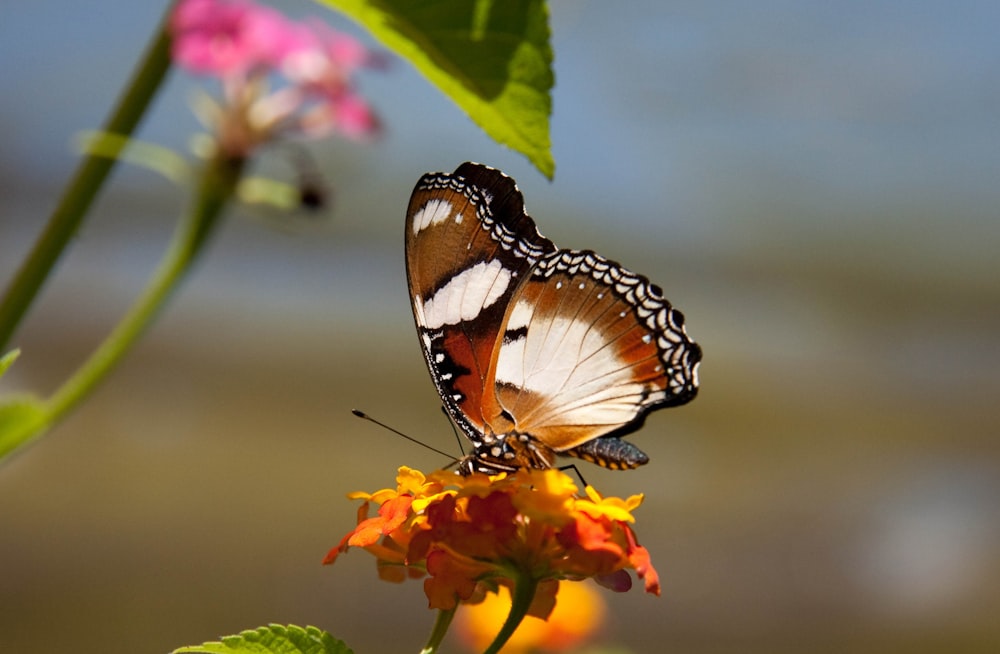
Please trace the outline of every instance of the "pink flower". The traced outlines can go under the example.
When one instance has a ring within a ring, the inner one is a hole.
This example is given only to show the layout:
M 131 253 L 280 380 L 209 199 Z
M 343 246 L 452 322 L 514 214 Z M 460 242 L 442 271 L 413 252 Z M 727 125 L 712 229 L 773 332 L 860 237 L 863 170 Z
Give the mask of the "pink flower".
M 373 56 L 360 42 L 345 34 L 340 33 L 317 21 L 296 24 L 293 28 L 295 37 L 287 40 L 281 63 L 281 72 L 309 98 L 317 103 L 313 111 L 308 112 L 304 127 L 314 134 L 336 129 L 348 136 L 359 138 L 378 130 L 378 122 L 366 101 L 355 92 L 351 84 L 351 76 L 360 67 L 381 65 L 379 59 Z
M 181 0 L 172 18 L 173 58 L 180 65 L 194 73 L 218 77 L 223 84 L 224 102 L 202 101 L 200 116 L 213 132 L 217 146 L 233 157 L 244 157 L 258 145 L 290 132 L 315 137 L 338 131 L 351 138 L 368 137 L 378 131 L 379 123 L 367 102 L 354 88 L 353 75 L 359 67 L 376 65 L 379 61 L 360 42 L 317 21 L 300 22 L 292 21 L 273 9 L 256 4 L 250 0 Z M 272 89 L 268 78 L 278 72 L 285 82 Z
M 254 4 L 246 0 L 233 0 L 226 2 L 215 0 L 184 0 L 177 7 L 171 23 L 174 37 L 173 46 L 173 57 L 176 62 L 195 73 L 223 76 L 245 73 L 256 68 L 278 65 L 292 26 L 283 15 L 272 9 Z
M 380 125 L 377 118 L 365 100 L 359 95 L 352 92 L 329 98 L 303 115 L 301 125 L 303 131 L 316 136 L 321 136 L 331 131 L 336 130 L 351 138 L 361 139 L 379 131 Z

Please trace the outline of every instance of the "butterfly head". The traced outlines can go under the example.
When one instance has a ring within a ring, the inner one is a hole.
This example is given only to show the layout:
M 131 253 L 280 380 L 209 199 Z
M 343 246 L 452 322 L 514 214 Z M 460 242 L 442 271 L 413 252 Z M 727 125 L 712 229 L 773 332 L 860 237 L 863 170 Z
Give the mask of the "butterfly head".
M 473 451 L 459 461 L 458 470 L 461 474 L 466 475 L 477 472 L 493 475 L 505 472 L 510 473 L 522 468 L 545 469 L 553 467 L 557 454 L 541 442 L 527 434 L 510 432 L 503 434 L 485 434 L 479 439 L 473 441 Z

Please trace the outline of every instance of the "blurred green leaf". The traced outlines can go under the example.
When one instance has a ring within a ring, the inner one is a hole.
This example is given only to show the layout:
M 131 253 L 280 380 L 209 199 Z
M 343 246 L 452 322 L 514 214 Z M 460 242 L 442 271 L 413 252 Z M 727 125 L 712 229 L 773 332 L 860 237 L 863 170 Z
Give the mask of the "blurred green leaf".
M 547 7 L 544 0 L 424 0 L 317 0 L 345 13 L 369 30 L 376 39 L 408 61 L 457 104 L 493 139 L 522 153 L 550 180 L 555 169 L 549 134 L 550 92 L 554 82 Z
M 221 642 L 208 642 L 201 645 L 184 647 L 174 650 L 174 654 L 354 654 L 346 645 L 326 632 L 314 627 L 285 626 L 272 624 L 265 627 L 244 631 L 237 635 L 223 637 Z
M 76 146 L 83 155 L 102 157 L 113 160 L 124 161 L 157 173 L 180 186 L 190 182 L 193 175 L 190 165 L 180 154 L 168 148 L 122 135 L 94 130 L 80 132 L 76 137 Z
M 0 376 L 1 378 L 4 374 L 16 360 L 20 355 L 20 349 L 14 349 L 1 356 L 0 357 Z
M 42 400 L 36 396 L 28 395 L 20 395 L 4 398 L 0 404 L 0 459 L 36 434 L 43 428 L 47 420 L 47 410 Z M 9 366 L 7 354 L 0 362 L 0 367 Z
M 243 203 L 249 205 L 261 205 L 284 212 L 289 212 L 301 208 L 301 190 L 298 186 L 267 178 L 255 176 L 244 176 L 240 181 L 237 191 L 238 198 Z

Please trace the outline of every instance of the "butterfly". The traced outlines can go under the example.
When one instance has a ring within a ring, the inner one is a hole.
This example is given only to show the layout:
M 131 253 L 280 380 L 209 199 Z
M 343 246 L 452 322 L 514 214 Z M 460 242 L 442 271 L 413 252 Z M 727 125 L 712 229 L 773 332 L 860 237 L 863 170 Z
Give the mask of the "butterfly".
M 612 469 L 631 469 L 648 462 L 648 456 L 622 436 L 640 428 L 649 411 L 690 402 L 697 393 L 701 349 L 685 332 L 683 314 L 666 301 L 658 285 L 589 250 L 560 249 L 538 232 L 513 179 L 493 168 L 467 161 L 451 173 L 428 173 L 418 181 L 410 199 L 405 224 L 406 270 L 414 317 L 424 358 L 447 413 L 472 444 L 472 452 L 458 463 L 461 474 L 512 472 L 522 468 L 553 468 L 558 454 L 576 457 Z

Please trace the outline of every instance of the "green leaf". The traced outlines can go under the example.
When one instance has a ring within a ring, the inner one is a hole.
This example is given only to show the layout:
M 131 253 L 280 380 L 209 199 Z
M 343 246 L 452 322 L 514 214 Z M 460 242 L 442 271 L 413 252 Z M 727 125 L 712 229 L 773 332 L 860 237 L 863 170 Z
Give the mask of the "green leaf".
M 194 174 L 186 160 L 178 153 L 168 148 L 152 143 L 113 133 L 92 130 L 79 133 L 76 137 L 77 148 L 85 155 L 105 158 L 113 160 L 125 161 L 157 173 L 180 186 L 190 182 Z
M 6 398 L 0 404 L 0 459 L 29 440 L 43 429 L 47 421 L 47 410 L 43 401 L 38 397 L 31 395 L 20 395 Z M 0 368 L 5 364 L 10 365 L 7 361 L 8 353 L 0 363 Z
M 223 637 L 221 642 L 208 642 L 198 646 L 189 646 L 176 649 L 172 654 L 354 654 L 343 642 L 336 639 L 326 632 L 311 626 L 304 628 L 292 625 L 286 626 L 272 624 L 266 627 L 243 631 L 237 635 Z
M 0 357 L 0 376 L 1 378 L 14 362 L 20 355 L 20 349 L 14 349 L 1 356 Z
M 345 13 L 369 30 L 376 39 L 408 61 L 457 104 L 493 139 L 522 153 L 550 180 L 555 168 L 549 136 L 550 92 L 554 82 L 546 0 L 318 0 Z

